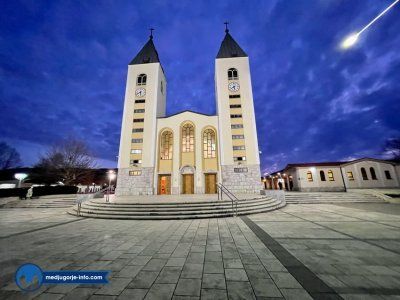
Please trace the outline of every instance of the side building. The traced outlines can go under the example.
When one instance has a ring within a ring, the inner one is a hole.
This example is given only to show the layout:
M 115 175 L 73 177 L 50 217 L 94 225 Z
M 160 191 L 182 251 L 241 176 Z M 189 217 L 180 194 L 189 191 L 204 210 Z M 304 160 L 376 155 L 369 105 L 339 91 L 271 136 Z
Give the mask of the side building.
M 263 179 L 265 188 L 270 189 L 281 189 L 309 192 L 332 191 L 344 191 L 350 189 L 392 188 L 400 188 L 400 165 L 395 162 L 371 158 L 363 158 L 351 161 L 341 162 L 298 163 L 289 164 L 281 171 L 275 172 Z

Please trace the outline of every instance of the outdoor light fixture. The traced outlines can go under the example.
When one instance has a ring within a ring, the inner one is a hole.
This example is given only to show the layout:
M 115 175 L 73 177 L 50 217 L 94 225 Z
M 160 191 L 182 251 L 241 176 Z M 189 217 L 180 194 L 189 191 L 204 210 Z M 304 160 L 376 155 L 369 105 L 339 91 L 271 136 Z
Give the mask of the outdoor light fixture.
M 108 186 L 108 192 L 106 196 L 106 202 L 110 202 L 109 201 L 111 190 L 111 185 L 112 179 L 113 181 L 116 177 L 116 175 L 114 171 L 112 170 L 110 170 L 107 172 L 109 181 Z
M 17 173 L 13 176 L 18 180 L 19 180 L 18 185 L 18 189 L 21 185 L 21 182 L 25 179 L 27 178 L 28 174 L 24 173 Z
M 347 49 L 353 46 L 357 41 L 361 33 L 362 33 L 367 29 L 375 22 L 381 17 L 397 3 L 400 1 L 400 0 L 396 0 L 376 17 L 363 28 L 358 32 L 354 33 L 351 34 L 344 39 L 341 44 L 341 48 L 343 49 Z
M 311 167 L 309 170 L 313 173 L 317 172 L 316 171 L 316 168 L 315 167 Z

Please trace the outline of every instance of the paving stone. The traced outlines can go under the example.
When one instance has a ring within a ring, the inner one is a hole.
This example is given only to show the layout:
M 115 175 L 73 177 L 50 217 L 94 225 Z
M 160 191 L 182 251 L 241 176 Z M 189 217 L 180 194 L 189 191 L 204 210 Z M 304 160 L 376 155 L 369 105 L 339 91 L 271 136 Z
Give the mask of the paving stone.
M 159 284 L 155 283 L 148 292 L 145 298 L 145 299 L 152 300 L 171 299 L 172 296 L 175 288 L 175 284 Z
M 116 296 L 104 295 L 93 295 L 88 299 L 91 300 L 111 300 L 116 299 Z
M 128 287 L 138 289 L 136 288 L 143 289 L 149 289 L 156 279 L 159 273 L 160 272 L 148 271 L 143 271 L 143 270 L 138 273 L 138 275 L 129 283 Z
M 152 258 L 143 268 L 143 270 L 148 271 L 160 271 L 164 266 L 167 262 L 167 260 L 166 259 L 162 259 Z
M 239 259 L 226 259 L 222 262 L 224 262 L 224 267 L 227 268 L 237 268 L 241 269 L 243 268 L 243 264 L 241 260 Z
M 43 293 L 38 296 L 34 298 L 36 299 L 41 300 L 49 300 L 56 299 L 54 300 L 60 299 L 64 297 L 64 294 L 47 293 Z
M 182 270 L 181 277 L 184 278 L 190 278 L 194 279 L 203 277 L 202 276 L 203 270 L 203 264 L 185 263 L 185 264 Z
M 223 264 L 222 262 L 208 262 L 206 261 L 204 265 L 204 273 L 224 273 L 224 269 Z
M 79 287 L 81 288 L 75 288 L 66 294 L 63 300 L 70 300 L 83 299 L 87 299 L 97 291 L 99 289 L 93 288 L 85 288 Z
M 300 284 L 298 282 L 290 273 L 280 272 L 269 272 L 269 274 L 275 283 L 279 288 L 302 288 Z
M 149 262 L 152 257 L 150 256 L 145 256 L 139 255 L 141 256 L 137 256 L 129 262 L 129 265 L 139 265 L 144 266 Z
M 280 289 L 281 293 L 282 293 L 286 300 L 312 300 L 313 298 L 303 289 Z M 326 298 L 324 299 L 328 299 L 330 298 Z M 325 298 L 320 298 L 323 299 Z
M 251 286 L 249 282 L 229 282 L 228 280 L 227 284 L 227 288 L 228 294 L 229 299 L 234 299 L 232 300 L 241 299 L 256 299 Z
M 132 280 L 129 278 L 112 278 L 112 280 L 110 280 L 108 284 L 104 285 L 102 288 L 95 292 L 96 295 L 119 295 L 129 283 Z
M 148 289 L 133 289 L 127 288 L 119 295 L 117 299 L 120 300 L 140 300 L 144 299 L 148 291 Z
M 121 271 L 117 273 L 114 277 L 119 277 L 134 278 L 140 271 L 143 267 L 144 266 L 129 265 L 127 266 L 125 266 Z
M 186 261 L 187 263 L 198 264 L 202 264 L 204 263 L 204 259 L 205 253 L 201 253 L 193 252 L 188 254 Z
M 156 283 L 177 283 L 181 273 L 181 267 L 165 267 L 160 273 L 158 277 L 157 278 Z
M 225 276 L 222 274 L 203 274 L 202 283 L 202 288 L 207 289 L 226 289 Z
M 244 269 L 225 269 L 225 274 L 227 282 L 228 281 L 247 281 L 249 280 L 246 273 Z
M 207 250 L 205 257 L 205 261 L 208 262 L 222 262 L 222 253 L 220 252 L 214 251 L 216 252 L 208 252 Z
M 226 290 L 214 289 L 202 289 L 201 292 L 201 299 L 204 300 L 224 300 L 228 299 Z
M 282 297 L 282 296 L 278 288 L 274 283 L 272 279 L 268 278 L 255 278 L 250 280 L 250 282 L 257 297 L 269 297 L 267 298 L 274 297 Z
M 200 296 L 201 280 L 199 279 L 187 279 L 181 278 L 179 280 L 174 293 L 175 295 L 192 296 Z
M 168 260 L 165 266 L 178 267 L 183 267 L 185 263 L 186 259 L 187 258 L 177 258 L 176 257 L 172 258 L 168 259 Z

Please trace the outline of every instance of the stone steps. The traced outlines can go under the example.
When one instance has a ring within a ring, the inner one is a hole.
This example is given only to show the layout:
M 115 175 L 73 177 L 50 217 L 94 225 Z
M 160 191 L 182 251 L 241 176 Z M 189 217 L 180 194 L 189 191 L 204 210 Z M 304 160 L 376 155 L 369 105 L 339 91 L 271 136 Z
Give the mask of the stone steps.
M 80 215 L 84 217 L 112 219 L 135 219 L 139 220 L 166 219 L 191 219 L 204 218 L 227 217 L 232 216 L 232 201 L 211 201 L 179 203 L 164 203 L 160 205 L 160 203 L 147 203 L 149 204 L 135 203 L 130 204 L 124 203 L 100 203 L 96 200 L 92 200 L 82 204 L 81 208 Z M 274 210 L 283 207 L 286 203 L 267 197 L 254 200 L 242 200 L 238 201 L 237 210 L 237 214 L 242 215 L 258 213 Z M 77 216 L 77 206 L 75 206 L 67 212 Z
M 346 192 L 317 192 L 313 193 L 299 192 L 294 193 L 285 193 L 286 202 L 289 204 L 294 204 L 298 203 L 302 204 L 319 203 L 364 203 L 385 202 L 382 199 L 370 194 L 366 194 Z

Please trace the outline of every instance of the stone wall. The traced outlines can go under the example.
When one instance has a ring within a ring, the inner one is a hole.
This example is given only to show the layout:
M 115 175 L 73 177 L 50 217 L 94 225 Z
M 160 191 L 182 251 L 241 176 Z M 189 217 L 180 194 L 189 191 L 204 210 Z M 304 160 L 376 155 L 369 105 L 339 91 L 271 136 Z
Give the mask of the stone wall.
M 122 168 L 118 170 L 118 176 L 116 190 L 116 196 L 142 195 L 153 195 L 155 192 L 153 188 L 154 184 L 154 168 L 141 168 L 141 175 L 135 176 L 130 176 L 129 173 L 132 169 L 126 168 Z
M 222 180 L 222 184 L 229 190 L 234 193 L 253 193 L 260 194 L 260 191 L 264 189 L 261 180 L 260 169 L 260 165 L 225 165 L 221 166 L 222 174 L 221 172 Z M 235 172 L 234 168 L 247 168 L 247 172 L 239 173 Z

